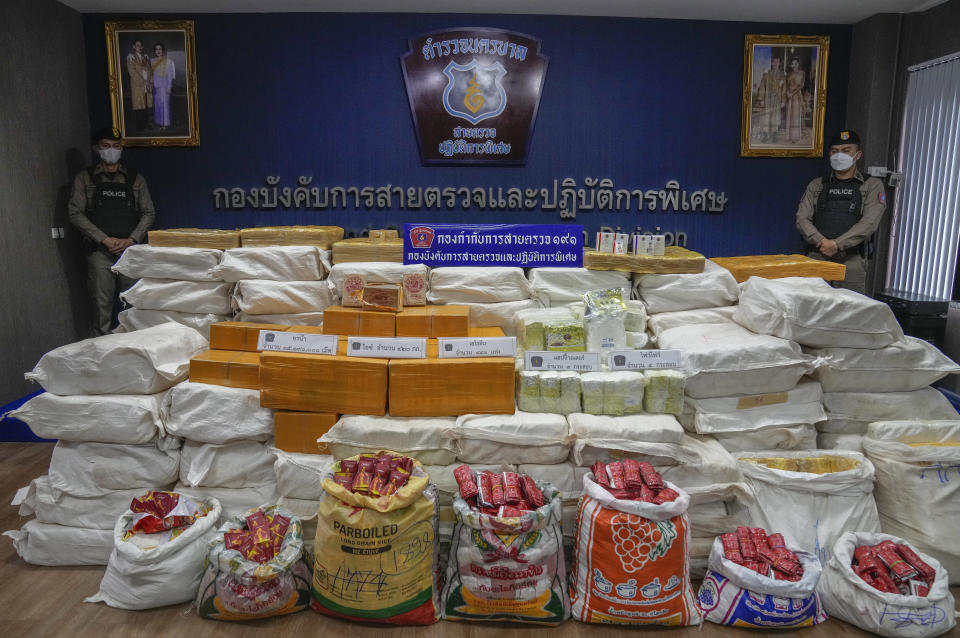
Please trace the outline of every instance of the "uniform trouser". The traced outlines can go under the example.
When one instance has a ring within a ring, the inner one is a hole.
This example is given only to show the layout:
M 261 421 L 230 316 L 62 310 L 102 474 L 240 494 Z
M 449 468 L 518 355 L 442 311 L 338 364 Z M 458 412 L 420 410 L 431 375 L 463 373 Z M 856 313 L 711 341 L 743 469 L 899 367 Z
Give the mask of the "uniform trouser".
M 866 286 L 866 261 L 855 248 L 853 253 L 848 253 L 842 262 L 846 268 L 845 277 L 842 281 L 833 282 L 836 287 L 843 288 L 857 292 L 861 294 L 865 294 Z M 821 260 L 827 260 L 827 258 L 817 251 L 812 251 L 807 255 L 811 258 Z
M 111 329 L 115 301 L 118 291 L 124 291 L 134 284 L 136 280 L 120 275 L 114 274 L 110 269 L 119 258 L 103 250 L 97 249 L 89 254 L 87 258 L 88 278 L 88 287 L 94 306 L 94 333 L 98 335 L 108 334 Z

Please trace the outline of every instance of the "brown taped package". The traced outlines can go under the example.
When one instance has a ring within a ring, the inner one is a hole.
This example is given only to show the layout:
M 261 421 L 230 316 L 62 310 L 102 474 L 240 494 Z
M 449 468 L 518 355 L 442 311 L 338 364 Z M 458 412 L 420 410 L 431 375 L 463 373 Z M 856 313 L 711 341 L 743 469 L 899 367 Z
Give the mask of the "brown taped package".
M 428 306 L 406 309 L 396 315 L 396 336 L 424 337 L 464 337 L 469 336 L 469 307 L 460 305 L 442 305 L 440 306 Z
M 285 332 L 291 326 L 276 324 L 260 324 L 248 322 L 228 321 L 212 324 L 210 328 L 210 347 L 214 350 L 230 350 L 254 352 L 258 351 L 257 346 L 261 330 Z
M 592 270 L 608 270 L 646 274 L 683 274 L 700 273 L 704 270 L 705 259 L 703 255 L 678 246 L 666 246 L 664 256 L 655 256 L 600 253 L 594 250 L 584 251 L 583 266 Z
M 191 228 L 155 230 L 148 231 L 148 245 L 162 247 L 182 247 L 191 248 L 226 249 L 240 247 L 240 232 L 236 230 L 203 229 Z
M 206 350 L 190 360 L 189 379 L 192 382 L 204 383 L 237 388 L 259 389 L 259 355 L 255 352 L 246 352 L 230 350 Z
M 260 354 L 260 376 L 261 406 L 268 408 L 331 413 L 381 416 L 386 414 L 388 359 L 268 352 Z
M 335 425 L 339 418 L 337 414 L 278 410 L 274 415 L 275 447 L 286 452 L 313 454 L 331 454 L 326 443 L 318 443 L 317 439 L 327 432 Z
M 352 238 L 336 242 L 333 246 L 332 260 L 334 264 L 354 262 L 396 262 L 401 263 L 403 259 L 403 240 L 397 239 L 372 240 L 368 238 Z
M 399 232 L 395 229 L 377 229 L 373 230 L 370 230 L 368 235 L 371 240 L 398 239 L 399 237 Z
M 711 261 L 729 270 L 739 284 L 754 276 L 770 279 L 789 277 L 820 277 L 829 281 L 839 281 L 845 278 L 845 265 L 830 261 L 813 259 L 803 255 L 796 254 L 792 255 L 762 255 L 718 258 L 712 258 Z
M 240 235 L 241 245 L 245 247 L 280 246 L 299 245 L 316 246 L 324 250 L 330 250 L 333 243 L 342 239 L 344 235 L 344 228 L 337 226 L 268 226 L 262 227 L 240 229 Z
M 327 334 L 332 334 L 352 336 L 366 336 L 389 337 L 395 337 L 396 313 L 363 311 L 358 308 L 347 308 L 339 306 L 333 306 L 325 309 L 324 313 L 323 332 Z
M 391 416 L 400 417 L 441 416 L 457 416 L 465 414 L 511 414 L 515 412 L 514 387 L 514 361 L 513 357 L 437 359 L 435 347 L 428 350 L 428 359 L 390 359 L 389 400 Z
M 381 283 L 371 283 L 367 282 L 364 286 L 361 293 L 361 304 L 363 309 L 369 311 L 397 313 L 403 310 L 403 294 L 401 286 L 397 284 Z

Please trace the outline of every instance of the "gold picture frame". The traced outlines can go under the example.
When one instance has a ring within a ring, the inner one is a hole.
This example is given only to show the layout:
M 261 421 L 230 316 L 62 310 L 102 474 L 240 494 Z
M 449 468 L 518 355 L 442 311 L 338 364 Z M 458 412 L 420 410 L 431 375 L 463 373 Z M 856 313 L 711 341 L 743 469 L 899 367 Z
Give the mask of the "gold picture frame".
M 175 21 L 104 22 L 108 56 L 108 80 L 113 124 L 127 146 L 199 146 L 199 133 L 194 21 L 190 20 Z
M 746 157 L 821 157 L 823 153 L 823 132 L 826 101 L 829 36 L 808 36 L 746 34 L 745 39 L 741 143 L 740 155 Z

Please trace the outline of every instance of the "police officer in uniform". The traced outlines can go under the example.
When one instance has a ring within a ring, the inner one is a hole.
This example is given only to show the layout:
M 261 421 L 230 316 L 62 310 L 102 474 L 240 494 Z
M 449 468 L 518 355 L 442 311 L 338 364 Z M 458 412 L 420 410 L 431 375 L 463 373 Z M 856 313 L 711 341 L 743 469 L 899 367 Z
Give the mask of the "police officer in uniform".
M 95 306 L 94 334 L 100 335 L 110 332 L 116 293 L 127 289 L 136 282 L 126 277 L 116 275 L 110 270 L 127 247 L 143 241 L 154 220 L 155 210 L 143 176 L 119 163 L 122 147 L 122 142 L 117 129 L 104 128 L 93 134 L 93 151 L 100 161 L 80 172 L 74 179 L 68 207 L 70 222 L 83 233 L 87 247 L 88 287 Z
M 806 241 L 809 257 L 843 263 L 846 267 L 846 277 L 835 285 L 864 294 L 866 285 L 866 259 L 870 256 L 871 238 L 878 227 L 886 207 L 884 183 L 875 177 L 864 177 L 857 168 L 857 162 L 862 156 L 860 138 L 854 131 L 842 130 L 829 143 L 830 172 L 826 176 L 816 178 L 809 183 L 796 211 L 796 226 Z

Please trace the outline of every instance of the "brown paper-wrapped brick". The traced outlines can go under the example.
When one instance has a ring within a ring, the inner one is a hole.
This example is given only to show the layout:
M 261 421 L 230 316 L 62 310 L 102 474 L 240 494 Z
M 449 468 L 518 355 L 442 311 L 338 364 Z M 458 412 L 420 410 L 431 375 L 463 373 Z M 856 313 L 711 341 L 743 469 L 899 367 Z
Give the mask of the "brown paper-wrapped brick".
M 373 230 L 370 230 L 368 235 L 371 240 L 398 239 L 399 235 L 398 230 L 394 229 L 377 229 Z
M 367 311 L 386 312 L 391 312 L 395 313 L 403 310 L 403 296 L 401 286 L 397 284 L 381 283 L 368 283 L 363 288 L 361 295 L 361 299 L 362 309 Z
M 396 315 L 396 336 L 427 337 L 464 337 L 469 336 L 469 307 L 460 305 L 442 305 L 407 308 Z
M 259 353 L 227 350 L 208 350 L 191 359 L 190 363 L 189 380 L 194 382 L 211 384 L 237 388 L 259 389 Z
M 334 242 L 332 258 L 334 264 L 353 262 L 403 262 L 403 239 L 392 239 L 372 240 L 368 238 L 352 238 Z
M 214 350 L 230 350 L 256 352 L 259 336 L 261 330 L 285 332 L 291 326 L 276 324 L 261 324 L 248 322 L 230 321 L 225 321 L 212 324 L 210 328 L 210 347 Z
M 716 258 L 710 259 L 715 263 L 729 270 L 739 284 L 754 276 L 770 279 L 788 277 L 820 277 L 829 281 L 842 280 L 845 275 L 845 268 L 844 264 L 823 260 L 816 260 L 800 254 L 786 255 L 762 255 Z
M 242 247 L 302 245 L 316 246 L 324 250 L 330 250 L 333 243 L 342 239 L 344 235 L 344 228 L 337 226 L 270 226 L 243 229 L 239 230 Z
M 594 250 L 588 250 L 584 251 L 583 264 L 585 268 L 593 270 L 610 270 L 643 274 L 672 274 L 681 273 L 686 274 L 703 272 L 705 260 L 703 255 L 678 246 L 666 246 L 664 256 L 655 256 L 601 253 Z
M 287 410 L 382 416 L 386 413 L 388 359 L 271 352 L 265 352 L 260 355 L 260 386 L 262 407 Z
M 240 231 L 235 230 L 202 229 L 190 228 L 155 230 L 148 231 L 148 244 L 152 246 L 165 247 L 184 247 L 191 248 L 226 249 L 240 247 Z
M 314 454 L 331 454 L 326 443 L 318 443 L 317 439 L 327 432 L 335 425 L 339 418 L 338 414 L 277 410 L 274 414 L 275 447 L 286 452 Z
M 428 359 L 391 359 L 389 366 L 390 373 L 389 390 L 390 416 L 456 416 L 473 413 L 510 414 L 515 412 L 514 395 L 514 360 L 510 357 L 491 358 Z M 428 347 L 428 357 L 432 354 Z
M 363 311 L 358 308 L 348 308 L 337 306 L 325 308 L 324 315 L 323 330 L 324 334 L 333 334 L 351 336 L 362 336 L 391 337 L 395 336 L 396 317 L 395 313 Z

